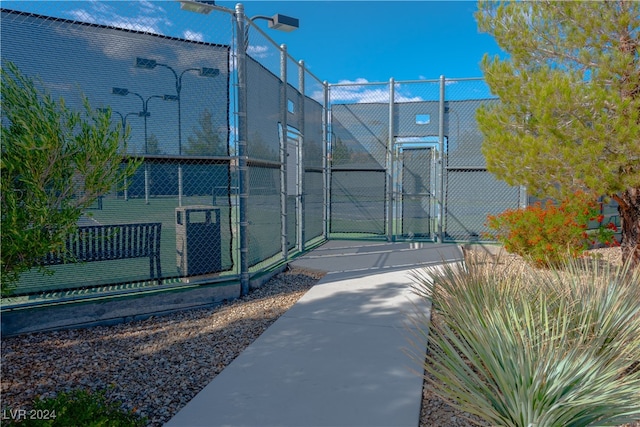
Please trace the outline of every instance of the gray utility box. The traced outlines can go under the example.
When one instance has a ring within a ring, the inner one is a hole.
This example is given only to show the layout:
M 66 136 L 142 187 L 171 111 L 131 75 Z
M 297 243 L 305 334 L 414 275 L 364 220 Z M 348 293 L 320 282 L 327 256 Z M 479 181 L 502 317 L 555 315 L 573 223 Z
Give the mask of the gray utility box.
M 205 275 L 221 271 L 221 240 L 220 209 L 209 206 L 185 206 L 176 208 L 176 244 L 177 268 L 180 275 L 185 276 Z

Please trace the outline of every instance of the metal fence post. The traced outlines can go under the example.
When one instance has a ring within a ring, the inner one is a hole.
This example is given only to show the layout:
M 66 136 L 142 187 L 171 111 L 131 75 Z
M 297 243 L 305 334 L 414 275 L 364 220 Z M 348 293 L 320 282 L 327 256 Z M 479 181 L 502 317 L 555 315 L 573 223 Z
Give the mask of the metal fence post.
M 326 79 L 323 83 L 323 140 L 323 161 L 322 165 L 323 169 L 323 208 L 323 238 L 328 240 L 329 232 L 330 204 L 329 181 L 330 183 L 329 158 L 329 88 L 328 81 L 327 83 Z
M 387 180 L 388 184 L 387 207 L 387 241 L 391 242 L 394 238 L 394 218 L 393 214 L 394 208 L 394 187 L 396 183 L 394 181 L 394 146 L 394 118 L 395 84 L 393 76 L 389 81 L 389 109 L 387 155 Z
M 444 190 L 444 176 L 446 165 L 445 166 L 444 139 L 444 133 L 445 95 L 445 75 L 440 75 L 440 88 L 439 111 L 439 133 L 438 137 L 439 151 L 438 184 L 438 201 L 439 205 L 438 220 L 438 240 L 440 243 L 444 243 L 444 229 L 443 224 L 445 219 Z
M 329 238 L 329 154 L 329 84 L 326 80 L 322 82 L 323 99 L 322 110 L 322 187 L 323 192 L 322 201 L 322 236 L 325 240 Z
M 305 69 L 304 60 L 299 60 L 299 79 L 298 90 L 301 95 L 299 108 L 298 110 L 300 135 L 297 147 L 297 155 L 298 163 L 297 167 L 298 197 L 298 202 L 299 206 L 298 211 L 298 250 L 302 253 L 305 249 L 305 224 L 304 220 L 305 206 L 305 196 L 304 198 L 305 188 L 304 148 L 305 138 L 305 99 L 304 95 L 305 91 Z
M 241 296 L 247 295 L 249 291 L 248 244 L 248 220 L 247 216 L 248 198 L 248 190 L 247 143 L 246 139 L 247 131 L 247 110 L 246 61 L 245 30 L 245 23 L 244 6 L 239 2 L 235 8 L 235 14 L 237 29 L 236 38 L 237 67 L 238 89 L 237 93 L 238 97 L 238 171 L 239 203 L 240 269 Z
M 281 203 L 281 247 L 283 259 L 286 261 L 288 258 L 288 242 L 287 221 L 288 211 L 287 204 L 287 144 L 287 116 L 288 112 L 287 83 L 287 48 L 285 44 L 281 44 L 280 73 L 281 84 L 280 115 L 281 129 L 280 152 L 280 181 Z
M 519 203 L 521 209 L 525 209 L 528 205 L 528 202 L 527 187 L 523 185 L 521 186 L 520 187 L 520 199 Z

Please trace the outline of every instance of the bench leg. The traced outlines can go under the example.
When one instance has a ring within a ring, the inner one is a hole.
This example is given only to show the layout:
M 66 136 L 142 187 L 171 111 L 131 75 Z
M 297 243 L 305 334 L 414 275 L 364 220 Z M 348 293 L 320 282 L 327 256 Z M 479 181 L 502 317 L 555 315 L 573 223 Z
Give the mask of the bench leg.
M 156 279 L 156 281 L 158 285 L 162 283 L 162 275 L 161 270 L 160 255 L 150 256 L 150 278 L 152 279 Z

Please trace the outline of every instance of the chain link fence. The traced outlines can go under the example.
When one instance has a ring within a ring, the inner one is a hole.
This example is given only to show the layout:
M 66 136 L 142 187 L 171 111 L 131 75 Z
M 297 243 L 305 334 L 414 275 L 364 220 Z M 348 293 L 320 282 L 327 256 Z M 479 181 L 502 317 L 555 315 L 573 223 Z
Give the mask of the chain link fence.
M 104 227 L 122 224 L 161 223 L 159 258 L 164 283 L 181 282 L 185 277 L 205 275 L 223 276 L 235 274 L 237 261 L 232 198 L 232 159 L 230 151 L 229 102 L 232 29 L 228 15 L 213 18 L 226 23 L 214 43 L 155 34 L 138 23 L 121 23 L 119 27 L 95 24 L 90 11 L 79 8 L 69 11 L 79 19 L 73 20 L 6 9 L 2 11 L 3 62 L 10 61 L 16 64 L 22 73 L 35 79 L 38 85 L 72 109 L 82 111 L 82 96 L 86 97 L 93 108 L 110 112 L 113 126 L 129 132 L 126 149 L 127 156 L 143 158 L 144 162 L 122 187 L 104 195 L 79 221 L 79 227 Z M 26 294 L 50 291 L 92 292 L 99 288 L 114 290 L 158 283 L 145 273 L 149 259 L 133 258 L 106 262 L 88 262 L 55 266 L 52 277 L 30 272 L 22 277 L 16 293 Z M 132 235 L 120 250 L 123 254 L 132 253 L 135 246 L 147 244 L 138 235 Z M 92 254 L 93 260 L 105 257 L 103 248 L 97 248 Z
M 373 83 L 363 82 L 344 82 L 330 85 L 329 94 L 331 113 L 330 139 L 331 143 L 330 152 L 331 169 L 330 184 L 330 234 L 335 237 L 359 237 L 384 236 L 386 232 L 387 214 L 387 189 L 390 182 L 387 171 L 387 151 L 389 136 L 389 89 L 386 83 Z
M 35 271 L 24 274 L 14 295 L 31 297 L 82 295 L 194 282 L 238 279 L 281 263 L 310 244 L 324 240 L 326 223 L 325 204 L 326 170 L 324 84 L 252 21 L 234 11 L 217 8 L 207 15 L 188 14 L 189 32 L 158 28 L 151 19 L 145 22 L 117 15 L 109 4 L 37 3 L 39 14 L 30 12 L 32 4 L 11 2 L 2 6 L 3 62 L 13 61 L 25 75 L 36 78 L 40 86 L 75 110 L 81 110 L 82 96 L 86 96 L 94 109 L 111 112 L 113 126 L 128 131 L 126 157 L 144 159 L 139 169 L 121 187 L 101 197 L 79 220 L 75 244 L 91 246 L 84 231 L 127 224 L 127 230 L 137 230 L 136 224 L 153 224 L 160 234 L 157 253 L 144 250 L 141 258 L 67 264 L 51 267 L 55 274 L 43 277 Z M 121 251 L 133 254 L 128 247 L 147 246 L 152 237 L 133 231 L 127 239 L 107 238 L 98 251 L 104 252 L 114 241 L 127 241 Z M 158 4 L 146 5 L 159 16 L 167 12 Z M 145 266 L 151 262 L 159 265 L 147 276 Z M 93 250 L 91 260 L 102 259 Z
M 442 79 L 437 80 L 373 83 L 364 81 L 344 82 L 330 85 L 331 129 L 330 238 L 361 236 L 394 240 L 469 241 L 480 240 L 488 230 L 485 225 L 487 215 L 518 207 L 523 199 L 522 189 L 508 186 L 488 173 L 481 149 L 482 138 L 475 119 L 476 110 L 486 102 L 496 102 L 481 79 Z
M 483 234 L 489 231 L 485 225 L 487 215 L 495 215 L 507 209 L 516 208 L 521 204 L 521 187 L 510 187 L 487 172 L 485 159 L 481 152 L 482 137 L 475 119 L 477 109 L 484 104 L 498 101 L 491 97 L 484 81 L 479 79 L 448 80 L 446 85 L 445 128 L 447 135 L 444 200 L 446 212 L 444 231 L 446 240 L 483 240 Z
M 134 254 L 127 247 L 148 246 L 140 257 L 103 260 L 93 252 L 88 262 L 52 266 L 53 276 L 42 276 L 34 270 L 23 275 L 15 294 L 17 298 L 83 296 L 207 281 L 240 280 L 246 287 L 249 276 L 267 270 L 327 238 L 368 238 L 394 240 L 474 240 L 482 237 L 486 216 L 518 205 L 523 195 L 488 175 L 480 149 L 481 139 L 475 120 L 475 110 L 485 102 L 494 102 L 482 80 L 431 80 L 373 83 L 362 80 L 326 84 L 241 13 L 217 7 L 208 15 L 188 14 L 189 32 L 179 32 L 174 26 L 161 32 L 152 20 L 143 22 L 116 15 L 108 3 L 78 3 L 38 2 L 40 15 L 30 12 L 31 2 L 5 2 L 2 11 L 3 68 L 7 60 L 72 109 L 81 110 L 83 94 L 95 109 L 111 112 L 112 125 L 129 132 L 125 159 L 143 158 L 142 166 L 120 187 L 103 196 L 79 219 L 79 232 L 69 238 L 81 241 L 99 229 L 129 230 L 121 253 Z M 159 17 L 167 15 L 161 3 L 150 6 Z M 159 237 L 138 232 L 138 226 L 159 232 Z M 158 237 L 157 250 L 146 243 Z M 98 252 L 115 245 L 102 242 Z

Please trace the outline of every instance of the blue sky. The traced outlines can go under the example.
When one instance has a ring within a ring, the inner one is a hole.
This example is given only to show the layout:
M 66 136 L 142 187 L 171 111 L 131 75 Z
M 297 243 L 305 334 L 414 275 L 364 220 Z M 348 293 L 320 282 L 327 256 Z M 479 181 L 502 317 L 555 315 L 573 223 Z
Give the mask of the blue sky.
M 300 18 L 300 28 L 292 33 L 270 32 L 271 37 L 288 45 L 289 51 L 295 57 L 302 58 L 316 75 L 329 81 L 365 79 L 369 81 L 387 81 L 391 76 L 398 80 L 433 79 L 443 74 L 448 77 L 481 77 L 481 72 L 478 64 L 485 52 L 496 54 L 500 50 L 489 35 L 479 33 L 473 15 L 477 3 L 468 1 L 463 2 L 413 1 L 404 2 L 380 1 L 310 2 L 303 1 L 275 2 L 246 2 L 247 15 L 281 13 Z
M 246 14 L 250 16 L 280 13 L 296 17 L 300 20 L 300 28 L 290 33 L 268 30 L 266 21 L 256 21 L 278 43 L 287 43 L 290 55 L 303 60 L 316 76 L 331 83 L 348 80 L 387 81 L 391 76 L 397 80 L 436 79 L 441 75 L 451 78 L 482 76 L 479 63 L 484 53 L 499 54 L 501 50 L 489 35 L 479 33 L 473 14 L 477 7 L 474 1 L 244 1 Z M 208 40 L 215 26 L 207 16 L 181 11 L 176 1 L 79 1 L 65 2 L 43 1 L 3 1 L 3 7 L 15 8 L 73 19 L 81 19 L 103 24 L 134 23 L 138 29 L 175 36 Z M 237 2 L 219 1 L 217 5 L 232 9 Z

